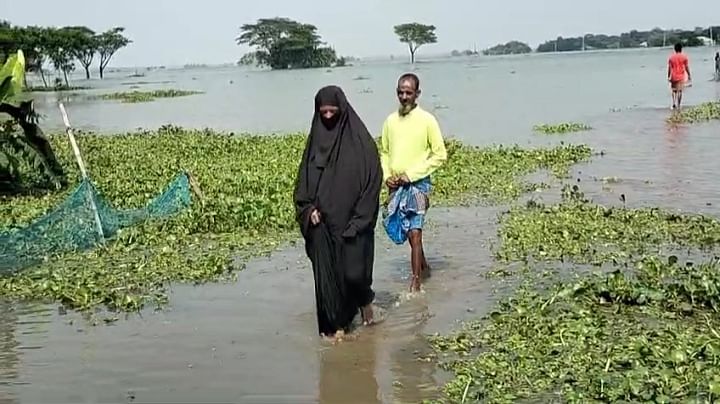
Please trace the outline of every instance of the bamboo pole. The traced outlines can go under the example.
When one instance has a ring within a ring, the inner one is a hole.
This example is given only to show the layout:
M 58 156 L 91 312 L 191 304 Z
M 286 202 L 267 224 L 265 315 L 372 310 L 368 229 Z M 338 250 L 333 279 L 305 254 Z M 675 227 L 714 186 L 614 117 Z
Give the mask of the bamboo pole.
M 59 107 L 66 129 L 66 134 L 67 134 L 81 173 L 82 179 L 89 182 L 89 180 L 83 159 L 73 133 L 66 110 L 62 102 L 59 102 Z M 97 232 L 101 242 L 103 245 L 105 242 L 105 237 L 96 204 L 92 194 L 91 194 L 89 190 L 86 196 L 93 212 Z

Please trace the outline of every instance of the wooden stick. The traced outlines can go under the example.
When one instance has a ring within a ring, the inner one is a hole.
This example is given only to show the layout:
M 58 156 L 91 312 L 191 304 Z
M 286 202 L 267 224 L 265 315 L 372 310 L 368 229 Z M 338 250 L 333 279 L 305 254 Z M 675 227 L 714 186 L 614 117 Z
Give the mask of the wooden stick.
M 76 141 L 64 106 L 62 102 L 60 102 L 59 107 L 66 129 L 66 134 L 67 134 L 81 173 L 82 179 L 89 182 L 87 172 L 78 146 Z M 87 197 L 92 209 L 96 225 L 96 229 L 100 238 L 101 243 L 105 244 L 105 237 L 96 204 L 92 194 L 89 190 L 86 196 Z

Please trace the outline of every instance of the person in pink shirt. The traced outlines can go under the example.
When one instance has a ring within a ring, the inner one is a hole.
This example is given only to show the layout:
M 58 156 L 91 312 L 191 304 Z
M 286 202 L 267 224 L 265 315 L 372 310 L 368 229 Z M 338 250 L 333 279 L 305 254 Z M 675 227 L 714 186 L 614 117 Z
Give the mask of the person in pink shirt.
M 678 43 L 674 46 L 675 53 L 670 56 L 668 62 L 668 81 L 670 82 L 672 91 L 672 109 L 680 109 L 680 105 L 682 100 L 682 94 L 685 83 L 691 81 L 691 76 L 689 66 L 689 59 L 682 51 L 682 45 Z

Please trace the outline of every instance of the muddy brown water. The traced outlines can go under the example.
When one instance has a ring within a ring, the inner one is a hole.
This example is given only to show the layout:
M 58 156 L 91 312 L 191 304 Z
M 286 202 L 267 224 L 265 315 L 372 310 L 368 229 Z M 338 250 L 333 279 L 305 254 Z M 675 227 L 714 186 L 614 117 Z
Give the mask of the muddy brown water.
M 357 339 L 334 346 L 321 342 L 316 335 L 312 273 L 300 246 L 286 247 L 268 257 L 252 260 L 234 283 L 173 287 L 169 306 L 165 310 L 129 316 L 109 326 L 90 326 L 77 314 L 60 315 L 55 305 L 5 304 L 0 310 L 0 403 L 211 402 L 267 403 L 412 403 L 439 396 L 439 387 L 447 376 L 432 363 L 417 359 L 429 351 L 424 335 L 456 329 L 461 321 L 485 314 L 497 298 L 495 282 L 483 276 L 493 265 L 492 255 L 498 214 L 506 207 L 433 208 L 426 234 L 428 256 L 434 271 L 423 295 L 408 299 L 404 294 L 408 283 L 409 261 L 408 248 L 391 245 L 380 231 L 374 280 L 378 305 L 388 311 L 386 321 L 372 328 L 358 330 Z M 716 122 L 689 127 L 672 127 L 664 123 L 668 110 L 648 109 L 605 114 L 590 123 L 596 130 L 561 140 L 588 144 L 607 153 L 590 163 L 575 166 L 567 183 L 576 184 L 591 198 L 603 204 L 621 205 L 620 196 L 624 195 L 627 206 L 655 206 L 718 215 L 720 183 L 715 176 L 720 168 L 720 124 Z M 558 199 L 558 188 L 524 197 L 550 202 Z M 557 143 L 559 138 L 535 137 L 532 144 Z
M 408 248 L 396 247 L 381 238 L 375 275 L 376 303 L 387 312 L 383 324 L 357 330 L 357 339 L 333 346 L 317 339 L 312 272 L 300 246 L 283 249 L 270 257 L 252 260 L 235 283 L 173 287 L 171 306 L 161 312 L 151 312 L 118 321 L 115 325 L 91 327 L 76 315 L 60 316 L 53 307 L 21 306 L 6 307 L 0 323 L 2 347 L 0 385 L 9 402 L 169 402 L 246 402 L 250 403 L 345 402 L 413 402 L 436 395 L 438 382 L 435 364 L 416 360 L 428 350 L 423 333 L 449 330 L 456 322 L 482 309 L 491 292 L 482 275 L 492 258 L 477 243 L 493 234 L 487 232 L 493 217 L 471 209 L 455 210 L 436 208 L 428 238 L 430 265 L 436 269 L 425 294 L 408 299 L 404 292 L 407 285 Z M 476 246 L 471 254 L 456 254 L 457 246 Z

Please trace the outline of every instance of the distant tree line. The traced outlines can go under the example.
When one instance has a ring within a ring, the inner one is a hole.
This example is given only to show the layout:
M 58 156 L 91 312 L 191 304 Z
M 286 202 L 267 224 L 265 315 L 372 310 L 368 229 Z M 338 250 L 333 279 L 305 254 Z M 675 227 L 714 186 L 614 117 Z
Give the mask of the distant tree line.
M 701 46 L 705 44 L 699 37 L 707 37 L 716 41 L 720 40 L 720 26 L 704 28 L 698 27 L 692 30 L 665 30 L 658 28 L 648 31 L 641 31 L 635 30 L 617 35 L 591 34 L 584 36 L 584 43 L 585 49 L 610 49 L 670 46 L 681 42 L 685 47 Z M 537 52 L 553 52 L 578 51 L 583 50 L 583 36 L 567 38 L 559 37 L 554 40 L 550 40 L 538 46 Z M 710 33 L 712 30 L 712 38 Z
M 474 56 L 479 54 L 478 52 L 474 50 L 467 49 L 462 51 L 458 50 L 455 50 L 451 51 L 451 56 L 455 57 L 466 56 Z
M 97 59 L 99 77 L 103 79 L 105 70 L 114 54 L 120 49 L 130 44 L 131 40 L 124 36 L 124 28 L 116 27 L 101 33 L 96 33 L 86 26 L 48 27 L 28 26 L 24 27 L 14 26 L 6 21 L 0 21 L 0 63 L 19 50 L 23 51 L 26 61 L 25 68 L 27 72 L 36 73 L 42 78 L 44 86 L 49 87 L 45 73 L 46 66 L 52 66 L 54 70 L 63 74 L 65 86 L 69 86 L 68 74 L 75 70 L 77 61 L 85 70 L 87 80 L 91 77 L 90 68 Z

